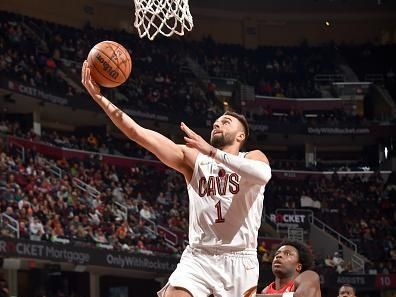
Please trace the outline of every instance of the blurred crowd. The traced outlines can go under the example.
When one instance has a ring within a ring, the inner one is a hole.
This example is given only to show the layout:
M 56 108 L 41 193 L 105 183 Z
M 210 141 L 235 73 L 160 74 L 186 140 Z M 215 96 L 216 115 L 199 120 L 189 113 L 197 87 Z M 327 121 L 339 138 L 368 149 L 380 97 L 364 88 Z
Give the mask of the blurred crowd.
M 4 77 L 15 80 L 26 85 L 40 89 L 63 94 L 65 96 L 73 96 L 75 92 L 74 88 L 66 82 L 59 68 L 58 64 L 54 58 L 49 52 L 45 52 L 37 38 L 27 26 L 17 20 L 12 16 L 5 13 L 1 13 L 0 28 L 0 74 Z
M 342 47 L 339 52 L 334 46 L 312 48 L 305 45 L 292 48 L 267 47 L 249 51 L 238 46 L 216 44 L 210 37 L 198 43 L 186 43 L 165 38 L 153 44 L 123 31 L 112 32 L 93 28 L 88 25 L 81 30 L 26 17 L 20 22 L 20 16 L 1 12 L 0 29 L 0 75 L 32 87 L 67 96 L 80 96 L 78 87 L 80 68 L 92 45 L 100 41 L 111 39 L 127 46 L 133 60 L 133 77 L 116 91 L 109 93 L 120 106 L 147 112 L 194 118 L 203 123 L 221 113 L 222 108 L 214 95 L 215 85 L 201 85 L 185 66 L 185 58 L 189 57 L 201 65 L 211 76 L 237 79 L 254 86 L 257 94 L 278 97 L 322 97 L 313 80 L 316 74 L 337 73 L 336 60 L 341 53 L 363 81 L 367 74 L 381 74 L 383 83 L 396 98 L 394 47 L 374 47 L 368 45 L 357 48 Z M 12 148 L 0 150 L 0 211 L 18 222 L 21 238 L 61 242 L 72 242 L 134 252 L 147 253 L 161 252 L 179 253 L 183 247 L 188 227 L 188 201 L 183 178 L 172 171 L 161 171 L 144 165 L 127 170 L 107 165 L 95 158 L 83 162 L 78 160 L 56 160 L 54 164 L 63 170 L 61 176 L 55 176 L 47 171 L 34 152 L 28 152 L 24 161 Z M 396 182 L 393 174 L 387 179 L 377 173 L 365 179 L 358 176 L 343 177 L 335 174 L 330 178 L 309 178 L 303 181 L 285 181 L 274 177 L 266 189 L 266 211 L 271 212 L 278 208 L 304 208 L 302 201 L 309 199 L 316 202 L 313 210 L 318 217 L 342 234 L 356 242 L 360 252 L 372 262 L 367 267 L 381 273 L 396 273 L 396 230 L 394 226 L 395 214 Z M 0 122 L 0 132 L 49 143 L 57 146 L 101 153 L 129 156 L 154 160 L 154 156 L 133 143 L 104 134 L 92 133 L 81 135 L 44 129 L 40 137 L 31 131 L 24 131 L 18 123 Z M 366 124 L 365 119 L 336 110 L 308 120 L 300 111 L 291 109 L 284 115 L 275 115 L 270 106 L 246 114 L 249 120 L 257 122 L 306 123 L 313 127 L 324 124 L 331 127 L 346 122 L 362 126 Z M 341 272 L 348 270 L 348 265 L 339 260 L 339 254 L 324 260 L 325 264 Z M 275 160 L 273 168 L 288 169 L 303 169 L 300 164 Z M 76 178 L 98 192 L 84 191 L 73 182 Z M 165 240 L 165 231 L 175 235 L 178 243 L 172 244 Z M 269 253 L 261 246 L 263 262 L 269 262 Z M 14 231 L 4 228 L 1 235 L 12 236 Z M 152 226 L 163 226 L 160 230 Z
M 237 45 L 226 45 L 218 44 L 210 38 L 206 38 L 202 42 L 194 44 L 194 48 L 198 51 L 198 54 L 192 57 L 213 77 L 235 78 L 249 85 L 255 86 L 256 94 L 261 95 L 277 97 L 302 98 L 318 98 L 322 97 L 321 93 L 315 86 L 313 77 L 317 74 L 334 74 L 338 73 L 335 62 L 336 58 L 335 50 L 332 46 L 314 47 L 310 47 L 304 44 L 299 47 L 262 47 L 255 50 L 249 50 Z
M 0 178 L 1 212 L 7 215 L 5 219 L 12 218 L 19 222 L 20 237 L 35 240 L 46 240 L 61 243 L 77 242 L 82 245 L 96 245 L 101 247 L 134 252 L 147 253 L 157 252 L 178 253 L 184 243 L 180 240 L 179 245 L 169 246 L 164 240 L 165 233 L 152 228 L 156 225 L 160 225 L 173 232 L 180 233 L 183 240 L 187 229 L 187 199 L 183 199 L 184 187 L 181 178 L 171 171 L 163 172 L 144 166 L 124 171 L 93 160 L 82 162 L 77 160 L 59 161 L 56 165 L 62 169 L 62 176 L 56 176 L 47 171 L 38 157 L 31 153 L 25 162 L 15 154 L 2 152 L 0 160 L 1 173 Z M 85 191 L 75 182 L 75 178 L 96 189 L 95 192 Z M 2 235 L 15 235 L 10 229 L 2 228 Z
M 54 92 L 58 95 L 81 96 L 82 89 L 75 90 L 72 86 L 73 82 L 80 86 L 80 76 L 82 63 L 87 56 L 91 48 L 97 43 L 104 40 L 113 40 L 126 46 L 132 58 L 133 68 L 133 74 L 129 80 L 115 91 L 109 90 L 103 91 L 109 96 L 120 106 L 154 114 L 171 114 L 175 117 L 182 115 L 188 115 L 202 124 L 207 117 L 207 110 L 212 110 L 218 114 L 220 106 L 217 100 L 211 95 L 206 86 L 202 86 L 189 72 L 183 71 L 186 53 L 182 42 L 168 39 L 159 40 L 154 44 L 124 31 L 112 31 L 95 29 L 87 24 L 82 30 L 27 17 L 23 17 L 9 13 L 1 12 L 2 17 L 2 43 L 4 50 L 4 67 L 0 67 L 0 72 L 13 74 L 8 78 L 14 78 L 33 87 L 40 87 Z M 39 36 L 40 42 L 36 41 Z
M 158 39 L 155 44 L 124 31 L 112 31 L 92 28 L 88 23 L 82 30 L 37 19 L 0 11 L 1 18 L 0 25 L 0 75 L 38 89 L 45 90 L 56 95 L 79 98 L 86 95 L 80 83 L 80 70 L 83 61 L 94 44 L 103 40 L 114 40 L 126 46 L 133 59 L 133 74 L 127 82 L 115 90 L 103 91 L 120 107 L 153 114 L 167 115 L 171 114 L 174 119 L 189 117 L 194 123 L 203 125 L 225 108 L 215 95 L 216 85 L 212 83 L 205 84 L 194 76 L 186 65 L 187 58 L 194 60 L 211 76 L 225 78 L 233 78 L 255 87 L 256 94 L 275 97 L 306 98 L 321 98 L 322 94 L 315 84 L 315 74 L 337 74 L 339 57 L 345 55 L 356 73 L 362 73 L 360 79 L 365 80 L 365 73 L 380 72 L 386 85 L 393 94 L 395 82 L 394 61 L 391 55 L 393 47 L 380 48 L 370 47 L 354 48 L 340 47 L 330 44 L 319 47 L 312 47 L 305 44 L 295 47 L 262 47 L 255 50 L 247 50 L 240 46 L 216 44 L 210 37 L 198 42 L 168 39 Z M 306 118 L 301 111 L 292 108 L 282 115 L 273 116 L 271 107 L 246 112 L 248 117 L 257 122 L 272 122 L 281 121 L 290 123 L 323 124 L 336 126 L 342 123 L 361 123 L 365 119 L 337 111 L 331 111 L 321 114 L 316 118 Z M 354 50 L 361 51 L 361 57 L 367 63 L 361 63 L 360 55 L 354 55 Z M 384 63 L 373 63 L 379 58 L 384 59 Z
M 109 133 L 91 132 L 88 133 L 82 132 L 78 135 L 74 132 L 63 131 L 48 129 L 41 129 L 41 135 L 34 133 L 33 129 L 24 127 L 20 122 L 4 120 L 6 121 L 0 121 L 0 133 L 8 135 L 13 135 L 34 141 L 38 141 L 64 148 L 82 150 L 96 153 L 118 155 L 133 157 L 150 160 L 155 159 L 155 156 L 132 141 L 128 141 L 123 137 L 115 137 Z
M 70 132 L 43 128 L 41 130 L 41 135 L 36 134 L 31 128 L 22 127 L 19 122 L 5 120 L 0 122 L 0 133 L 17 136 L 34 141 L 38 141 L 65 148 L 82 150 L 97 153 L 133 157 L 148 160 L 156 160 L 155 156 L 135 143 L 127 140 L 124 136 L 99 131 L 95 132 L 77 131 Z M 352 171 L 350 170 L 360 171 L 369 167 L 376 168 L 371 156 L 362 156 L 358 160 L 356 154 L 350 155 L 348 160 L 343 160 L 344 156 L 335 156 L 326 160 L 322 160 L 318 157 L 316 164 L 307 166 L 303 155 L 291 152 L 272 152 L 269 156 L 272 168 L 284 170 L 337 170 Z M 175 135 L 167 135 L 173 140 Z
M 158 251 L 176 253 L 183 248 L 188 228 L 188 201 L 183 178 L 170 170 L 162 171 L 146 165 L 143 161 L 141 166 L 126 169 L 107 165 L 101 161 L 100 155 L 96 155 L 84 161 L 71 159 L 50 161 L 63 170 L 60 178 L 48 173 L 33 152 L 23 161 L 16 151 L 2 152 L 0 185 L 1 201 L 1 211 L 20 222 L 21 237 L 37 240 L 69 239 L 112 246 L 111 248 L 135 251 Z M 267 213 L 271 213 L 280 208 L 300 209 L 307 208 L 313 210 L 315 215 L 331 227 L 356 243 L 359 251 L 371 261 L 366 269 L 374 269 L 380 273 L 396 272 L 396 230 L 393 223 L 395 214 L 396 182 L 394 173 L 388 177 L 378 174 L 366 175 L 339 175 L 335 173 L 330 177 L 309 175 L 305 180 L 284 180 L 274 175 L 266 190 L 265 204 Z M 71 140 L 53 133 L 42 137 L 54 145 L 67 147 Z M 84 146 L 75 145 L 70 147 L 88 150 L 99 149 L 99 142 L 93 134 L 83 141 Z M 73 181 L 74 177 L 97 190 L 97 195 L 81 190 Z M 350 264 L 335 264 L 329 258 L 325 265 L 333 266 L 340 271 L 348 271 Z M 164 232 L 168 232 L 177 238 L 177 244 L 171 245 L 164 240 Z M 17 124 L 9 125 L 9 132 L 24 136 Z M 163 226 L 162 231 L 152 232 L 154 225 Z M 142 159 L 151 159 L 152 155 L 135 155 Z M 76 138 L 74 143 L 82 142 Z M 33 135 L 32 140 L 39 140 Z M 0 127 L 5 127 L 4 122 Z
M 364 175 L 339 175 L 335 173 L 330 178 L 310 176 L 303 180 L 290 180 L 286 183 L 281 179 L 274 176 L 266 191 L 266 196 L 272 198 L 265 200 L 267 213 L 272 213 L 279 208 L 299 209 L 303 208 L 313 210 L 315 216 L 343 235 L 355 242 L 359 252 L 368 258 L 372 262 L 365 268 L 374 269 L 379 273 L 396 273 L 396 230 L 394 223 L 396 204 L 396 177 L 394 173 L 387 178 L 380 174 Z
M 365 44 L 358 46 L 343 46 L 339 48 L 348 63 L 357 74 L 361 81 L 371 81 L 383 85 L 390 93 L 396 103 L 396 59 L 394 54 L 396 46 L 391 44 L 376 46 L 372 44 Z
M 331 128 L 346 125 L 349 127 L 368 127 L 369 122 L 365 117 L 355 114 L 349 114 L 341 109 L 331 109 L 323 111 L 309 112 L 303 112 L 302 110 L 291 107 L 292 108 L 286 108 L 282 110 L 273 110 L 269 104 L 265 108 L 261 106 L 247 109 L 243 112 L 250 123 L 271 124 L 274 126 L 277 124 L 290 126 L 302 124 L 311 128 L 322 127 L 327 127 Z M 309 113 L 309 116 L 305 115 Z

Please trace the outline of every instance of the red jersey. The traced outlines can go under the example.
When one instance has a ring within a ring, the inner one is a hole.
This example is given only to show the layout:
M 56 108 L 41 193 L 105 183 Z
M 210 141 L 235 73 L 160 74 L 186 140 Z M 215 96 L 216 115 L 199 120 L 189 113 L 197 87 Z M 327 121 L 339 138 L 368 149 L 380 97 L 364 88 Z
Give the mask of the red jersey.
M 280 294 L 288 292 L 294 292 L 295 290 L 295 283 L 294 278 L 292 281 L 291 279 L 288 283 L 278 290 L 275 289 L 275 282 L 273 282 L 263 289 L 262 294 Z

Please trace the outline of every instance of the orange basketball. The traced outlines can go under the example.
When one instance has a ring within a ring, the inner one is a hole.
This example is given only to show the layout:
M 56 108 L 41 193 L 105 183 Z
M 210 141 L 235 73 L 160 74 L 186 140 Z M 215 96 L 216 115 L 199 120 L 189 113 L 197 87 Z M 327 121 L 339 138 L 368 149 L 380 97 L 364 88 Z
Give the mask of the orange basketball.
M 132 60 L 127 50 L 121 45 L 112 41 L 104 41 L 95 45 L 88 54 L 88 62 L 92 79 L 101 86 L 111 88 L 119 86 L 127 80 L 132 70 Z

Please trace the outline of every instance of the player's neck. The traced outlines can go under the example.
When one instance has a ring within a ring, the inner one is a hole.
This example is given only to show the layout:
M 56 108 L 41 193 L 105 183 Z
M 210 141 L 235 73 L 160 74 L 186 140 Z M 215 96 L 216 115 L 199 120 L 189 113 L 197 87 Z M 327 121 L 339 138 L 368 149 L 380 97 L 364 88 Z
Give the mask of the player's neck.
M 278 290 L 282 288 L 286 285 L 292 280 L 294 279 L 294 275 L 293 277 L 287 278 L 276 278 L 275 281 L 276 290 Z
M 230 154 L 237 155 L 239 154 L 239 147 L 231 145 L 232 146 L 227 146 L 220 148 L 219 149 L 225 152 Z

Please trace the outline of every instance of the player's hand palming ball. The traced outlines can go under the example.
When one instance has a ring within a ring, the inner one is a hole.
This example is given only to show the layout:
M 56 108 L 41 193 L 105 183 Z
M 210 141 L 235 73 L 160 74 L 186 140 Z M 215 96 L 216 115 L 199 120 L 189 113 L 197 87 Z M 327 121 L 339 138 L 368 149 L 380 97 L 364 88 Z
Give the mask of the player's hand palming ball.
M 111 88 L 119 86 L 127 80 L 132 70 L 132 60 L 127 50 L 121 45 L 112 41 L 103 41 L 94 46 L 89 53 L 87 59 L 92 79 L 99 85 L 104 87 Z

